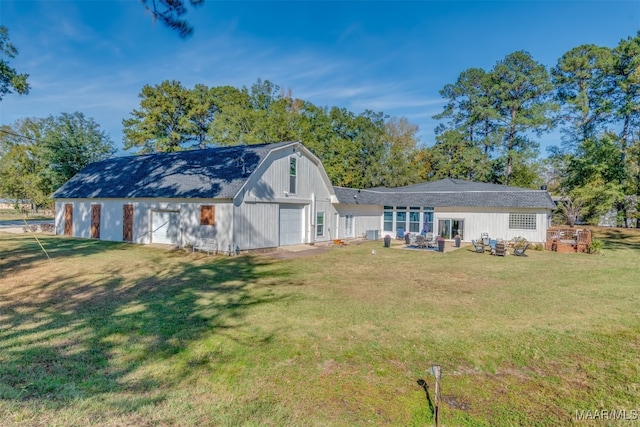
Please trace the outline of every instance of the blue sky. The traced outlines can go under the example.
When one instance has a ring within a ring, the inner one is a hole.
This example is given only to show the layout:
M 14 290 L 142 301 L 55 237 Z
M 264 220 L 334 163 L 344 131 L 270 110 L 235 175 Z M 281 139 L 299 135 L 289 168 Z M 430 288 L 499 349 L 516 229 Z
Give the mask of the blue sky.
M 250 86 L 260 77 L 292 90 L 292 95 L 320 106 L 340 106 L 357 113 L 370 109 L 406 119 L 419 126 L 421 142 L 431 146 L 435 140 L 433 115 L 439 113 L 445 103 L 438 92 L 448 83 L 454 83 L 461 71 L 475 66 L 488 70 L 512 51 L 525 50 L 549 68 L 567 51 L 583 43 L 614 47 L 622 39 L 635 35 L 640 26 L 640 1 L 421 1 L 399 2 L 373 1 L 206 1 L 202 7 L 188 12 L 187 18 L 195 28 L 193 36 L 185 40 L 152 19 L 138 0 L 102 1 L 0 0 L 0 23 L 8 27 L 11 42 L 19 49 L 19 55 L 9 63 L 20 72 L 30 74 L 31 91 L 27 96 L 7 95 L 0 103 L 0 124 L 9 124 L 23 117 L 40 117 L 78 111 L 94 119 L 120 148 L 122 143 L 122 120 L 140 105 L 138 95 L 144 84 L 156 85 L 165 80 L 178 80 L 188 88 L 200 83 L 210 86 Z M 542 138 L 542 148 L 558 143 L 556 133 Z

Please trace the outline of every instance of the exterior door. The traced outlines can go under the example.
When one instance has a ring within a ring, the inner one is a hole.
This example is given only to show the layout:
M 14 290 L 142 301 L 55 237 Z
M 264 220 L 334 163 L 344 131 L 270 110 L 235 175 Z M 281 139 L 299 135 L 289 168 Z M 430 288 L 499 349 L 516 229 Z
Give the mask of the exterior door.
M 123 241 L 129 242 L 133 241 L 133 205 L 128 204 L 123 206 Z
M 345 237 L 349 238 L 354 237 L 354 215 L 352 214 L 347 214 L 345 218 Z
M 279 224 L 280 228 L 279 233 L 279 245 L 281 246 L 298 244 L 302 243 L 303 231 L 303 206 L 280 206 L 280 215 Z
M 91 205 L 91 238 L 96 239 L 100 239 L 100 228 L 101 206 L 99 205 Z
M 65 204 L 64 223 L 64 235 L 67 236 L 72 236 L 73 226 L 73 205 L 71 204 Z
M 153 243 L 157 243 L 173 245 L 180 245 L 181 236 L 180 235 L 179 216 L 179 212 L 175 211 L 152 211 L 152 231 L 151 235 Z

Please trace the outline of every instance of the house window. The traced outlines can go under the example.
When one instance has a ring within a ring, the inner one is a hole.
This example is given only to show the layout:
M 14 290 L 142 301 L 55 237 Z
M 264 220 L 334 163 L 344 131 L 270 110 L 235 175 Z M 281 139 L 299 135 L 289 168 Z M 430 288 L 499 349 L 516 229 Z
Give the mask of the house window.
M 393 207 L 391 206 L 385 206 L 384 208 L 383 219 L 383 231 L 393 231 Z
M 297 174 L 297 159 L 294 157 L 290 157 L 289 160 L 290 160 L 289 177 L 289 193 L 292 194 L 296 194 Z
M 406 207 L 397 207 L 396 218 L 396 230 L 398 230 L 402 229 L 403 231 L 407 231 L 406 222 L 407 216 L 407 212 L 405 211 Z
M 536 214 L 514 213 L 509 213 L 509 229 L 517 229 L 532 230 L 536 230 Z
M 215 210 L 214 206 L 210 205 L 202 205 L 201 208 L 201 212 L 200 225 L 214 225 L 215 221 Z
M 416 208 L 412 207 L 410 208 L 409 217 L 409 231 L 413 233 L 418 233 L 421 231 L 420 228 L 421 225 L 420 220 L 420 208 Z
M 323 237 L 324 235 L 325 223 L 325 213 L 321 211 L 317 211 L 316 222 L 316 237 Z

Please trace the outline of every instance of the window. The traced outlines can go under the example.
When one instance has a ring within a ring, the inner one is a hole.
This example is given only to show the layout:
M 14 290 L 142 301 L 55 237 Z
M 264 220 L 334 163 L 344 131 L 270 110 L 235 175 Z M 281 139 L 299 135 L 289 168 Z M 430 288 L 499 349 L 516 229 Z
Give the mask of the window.
M 386 206 L 384 207 L 383 220 L 383 231 L 393 231 L 393 207 Z
M 536 214 L 514 213 L 509 213 L 509 229 L 515 229 L 536 230 Z
M 398 211 L 396 212 L 396 230 L 401 229 L 402 229 L 407 232 L 406 224 L 407 211 L 399 211 L 401 209 L 407 209 L 398 207 Z
M 296 194 L 296 190 L 297 170 L 297 159 L 294 157 L 290 157 L 289 181 L 289 193 L 292 194 Z
M 420 212 L 418 211 L 410 211 L 409 214 L 409 231 L 413 233 L 418 233 L 421 231 L 420 228 Z
M 321 211 L 317 211 L 316 224 L 316 237 L 324 237 L 325 213 Z
M 202 205 L 201 208 L 201 212 L 200 225 L 214 225 L 215 221 L 215 210 L 214 206 L 210 205 Z

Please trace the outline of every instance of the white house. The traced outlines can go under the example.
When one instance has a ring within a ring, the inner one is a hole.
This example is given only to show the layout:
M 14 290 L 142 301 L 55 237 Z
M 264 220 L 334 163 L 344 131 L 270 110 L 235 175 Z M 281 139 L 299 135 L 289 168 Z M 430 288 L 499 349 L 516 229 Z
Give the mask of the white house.
M 555 206 L 547 191 L 511 187 L 495 184 L 479 183 L 456 179 L 444 179 L 437 181 L 390 189 L 384 188 L 361 190 L 333 187 L 339 203 L 335 205 L 337 210 L 346 214 L 353 212 L 355 224 L 350 224 L 357 234 L 362 234 L 363 230 L 374 226 L 377 217 L 381 237 L 388 234 L 395 237 L 399 231 L 412 233 L 433 232 L 447 239 L 452 239 L 458 234 L 464 242 L 480 238 L 483 233 L 487 233 L 491 238 L 510 240 L 516 237 L 523 237 L 532 242 L 544 242 L 550 221 L 550 215 Z
M 91 164 L 81 171 L 54 193 L 56 209 L 56 233 L 77 237 L 148 244 L 159 243 L 183 246 L 194 244 L 201 238 L 215 239 L 221 253 L 329 240 L 330 236 L 330 221 L 333 217 L 333 189 L 319 159 L 298 142 L 227 147 L 115 158 Z
M 488 232 L 491 237 L 509 239 L 520 236 L 534 242 L 544 242 L 551 211 L 554 205 L 547 191 L 516 188 L 449 179 L 392 189 L 381 188 L 364 190 L 332 187 L 319 159 L 298 141 L 270 144 L 226 147 L 116 158 L 90 164 L 54 193 L 56 212 L 56 233 L 77 237 L 148 244 L 157 243 L 186 246 L 204 238 L 215 239 L 219 250 L 224 253 L 305 243 L 309 244 L 353 237 L 395 235 L 401 230 L 408 232 L 434 231 L 449 240 L 459 234 L 466 242 Z

